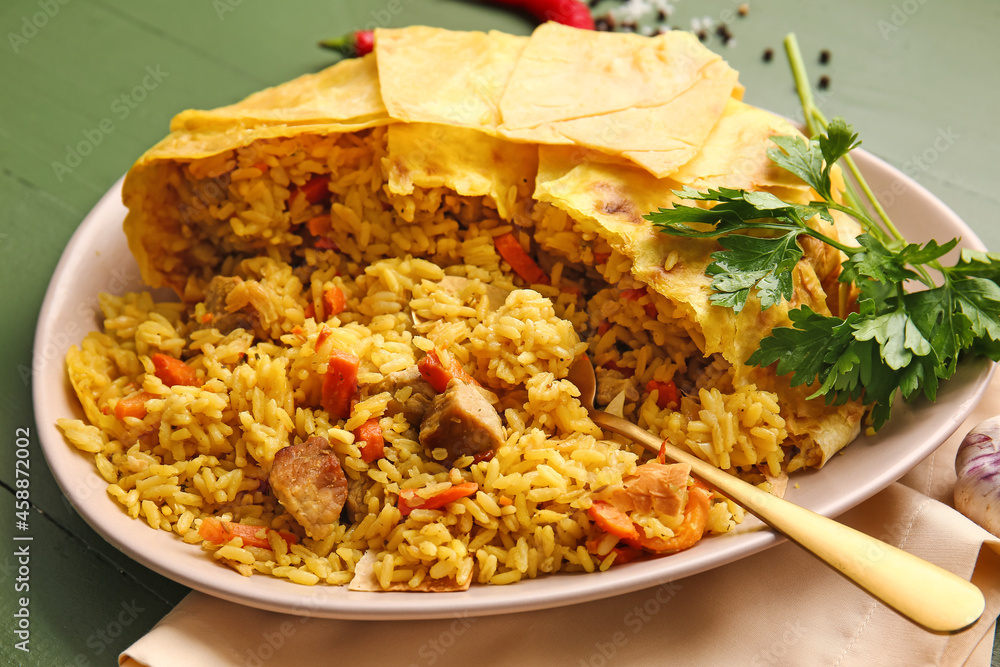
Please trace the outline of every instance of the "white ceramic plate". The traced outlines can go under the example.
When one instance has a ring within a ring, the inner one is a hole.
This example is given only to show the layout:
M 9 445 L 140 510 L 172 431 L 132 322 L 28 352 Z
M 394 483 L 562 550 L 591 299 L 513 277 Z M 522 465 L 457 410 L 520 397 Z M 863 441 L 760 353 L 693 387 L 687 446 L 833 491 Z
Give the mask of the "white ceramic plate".
M 138 562 L 184 585 L 231 601 L 265 609 L 321 617 L 363 619 L 421 619 L 524 611 L 578 603 L 651 587 L 729 563 L 776 544 L 782 539 L 751 517 L 734 533 L 707 538 L 690 550 L 664 558 L 626 564 L 603 573 L 555 575 L 501 587 L 473 586 L 469 591 L 437 594 L 353 592 L 343 587 L 307 587 L 264 576 L 243 577 L 167 532 L 151 530 L 142 520 L 131 520 L 107 493 L 91 459 L 67 443 L 53 424 L 57 418 L 82 414 L 65 375 L 63 360 L 66 350 L 99 325 L 96 295 L 102 291 L 120 293 L 143 288 L 120 226 L 126 212 L 120 201 L 120 181 L 105 195 L 81 225 L 64 252 L 47 292 L 37 327 L 34 349 L 35 375 L 33 389 L 36 418 L 43 450 L 59 484 L 77 511 L 112 544 Z M 790 489 L 787 498 L 825 515 L 835 516 L 882 490 L 930 453 L 957 429 L 981 397 L 994 365 L 985 359 L 963 363 L 955 377 L 942 386 L 937 402 L 897 406 L 892 421 L 873 438 L 860 438 L 821 470 L 793 476 L 799 487 Z M 857 157 L 875 193 L 881 195 L 896 223 L 912 241 L 961 237 L 963 247 L 983 248 L 981 242 L 961 220 L 921 186 L 878 159 L 859 151 Z

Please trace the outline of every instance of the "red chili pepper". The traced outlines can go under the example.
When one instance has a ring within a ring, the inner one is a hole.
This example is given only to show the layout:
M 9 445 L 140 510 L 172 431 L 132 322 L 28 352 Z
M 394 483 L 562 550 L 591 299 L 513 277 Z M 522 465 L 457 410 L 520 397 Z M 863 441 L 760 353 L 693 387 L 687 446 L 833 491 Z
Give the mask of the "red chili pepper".
M 360 57 L 372 52 L 374 45 L 374 35 L 372 30 L 359 30 L 340 37 L 326 40 L 319 42 L 321 47 L 336 51 L 340 53 L 345 57 Z
M 494 4 L 506 6 L 525 12 L 540 22 L 551 21 L 574 27 L 591 30 L 596 28 L 588 6 L 579 0 L 491 0 Z
M 588 6 L 580 0 L 487 0 L 493 4 L 507 7 L 525 12 L 540 23 L 551 21 L 573 27 L 591 30 L 595 29 L 595 24 Z M 372 30 L 358 30 L 343 36 L 318 42 L 321 47 L 336 51 L 347 57 L 358 57 L 371 53 L 374 47 L 374 36 Z

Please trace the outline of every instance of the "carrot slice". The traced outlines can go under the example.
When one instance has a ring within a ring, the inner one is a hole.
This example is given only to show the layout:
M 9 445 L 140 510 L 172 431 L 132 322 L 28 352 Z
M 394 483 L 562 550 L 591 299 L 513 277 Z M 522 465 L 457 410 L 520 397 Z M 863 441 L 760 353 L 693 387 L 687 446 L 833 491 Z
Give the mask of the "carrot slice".
M 307 227 L 310 233 L 314 236 L 320 236 L 325 233 L 330 229 L 331 224 L 330 215 L 322 215 L 311 218 L 307 221 Z
M 133 417 L 141 419 L 146 416 L 147 412 L 145 405 L 147 401 L 158 396 L 148 392 L 142 391 L 133 393 L 120 399 L 115 405 L 114 412 L 116 418 L 122 420 L 126 417 Z
M 401 489 L 399 496 L 398 507 L 402 515 L 406 516 L 415 509 L 437 509 L 462 498 L 474 495 L 479 489 L 477 482 L 464 482 L 452 486 L 426 499 L 418 495 L 418 489 Z
M 443 393 L 451 379 L 458 379 L 477 386 L 480 384 L 471 376 L 467 373 L 458 361 L 444 350 L 432 349 L 418 362 L 418 369 L 423 378 L 429 383 L 436 392 Z
M 323 292 L 323 301 L 325 318 L 329 318 L 344 311 L 346 306 L 346 297 L 343 291 L 338 286 L 333 286 Z
M 361 457 L 365 462 L 370 463 L 380 458 L 384 458 L 384 439 L 382 430 L 378 419 L 372 418 L 353 431 L 361 451 Z
M 321 401 L 322 407 L 330 414 L 340 419 L 345 419 L 349 417 L 353 399 L 357 390 L 357 375 L 361 360 L 356 356 L 347 352 L 335 351 L 331 355 L 327 372 L 324 378 Z
M 639 531 L 639 537 L 635 540 L 625 540 L 629 545 L 658 553 L 674 553 L 689 548 L 698 542 L 703 536 L 706 527 L 710 509 L 709 502 L 711 492 L 704 487 L 696 484 L 690 488 L 689 495 L 683 522 L 671 538 L 645 537 L 643 531 Z
M 270 528 L 217 520 L 211 517 L 202 518 L 201 525 L 198 532 L 203 539 L 214 544 L 223 544 L 236 537 L 241 537 L 244 546 L 250 546 L 269 549 L 270 545 L 267 538 L 267 534 L 273 531 Z M 276 531 L 281 538 L 288 544 L 297 544 L 298 536 L 286 531 Z M 263 536 L 258 535 L 263 531 Z
M 588 514 L 598 527 L 604 531 L 623 539 L 639 539 L 639 533 L 635 525 L 628 515 L 610 503 L 600 500 L 594 500 L 588 510 Z
M 658 391 L 657 399 L 656 403 L 659 408 L 664 409 L 669 408 L 676 409 L 679 404 L 680 396 L 676 384 L 672 381 L 665 382 L 656 380 L 650 380 L 646 385 L 647 392 Z
M 549 278 L 533 259 L 526 252 L 512 233 L 506 233 L 495 237 L 494 242 L 496 250 L 500 255 L 510 266 L 515 273 L 527 282 L 532 284 L 539 283 L 549 284 Z
M 152 357 L 156 376 L 168 386 L 182 385 L 189 386 L 201 386 L 202 382 L 198 379 L 196 371 L 187 364 L 181 360 L 161 353 L 155 353 Z

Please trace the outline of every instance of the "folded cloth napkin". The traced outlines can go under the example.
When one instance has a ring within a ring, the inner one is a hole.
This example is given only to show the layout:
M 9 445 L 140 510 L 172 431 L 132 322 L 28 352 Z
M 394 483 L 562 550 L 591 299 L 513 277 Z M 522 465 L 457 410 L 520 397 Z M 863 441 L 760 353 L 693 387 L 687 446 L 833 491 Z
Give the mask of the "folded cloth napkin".
M 601 667 L 613 665 L 911 665 L 990 665 L 996 620 L 1000 612 L 1000 541 L 953 509 L 954 455 L 965 433 L 981 420 L 1000 413 L 1000 373 L 995 373 L 983 401 L 951 438 L 901 480 L 840 517 L 840 521 L 940 565 L 976 583 L 987 597 L 987 609 L 978 624 L 955 636 L 940 636 L 922 630 L 858 589 L 797 546 L 787 542 L 725 566 L 661 586 L 603 600 L 554 609 L 494 616 L 418 621 L 349 621 L 305 618 L 249 608 L 194 592 L 120 656 L 119 665 L 158 667 L 180 665 L 296 665 L 332 662 L 349 665 L 526 665 Z

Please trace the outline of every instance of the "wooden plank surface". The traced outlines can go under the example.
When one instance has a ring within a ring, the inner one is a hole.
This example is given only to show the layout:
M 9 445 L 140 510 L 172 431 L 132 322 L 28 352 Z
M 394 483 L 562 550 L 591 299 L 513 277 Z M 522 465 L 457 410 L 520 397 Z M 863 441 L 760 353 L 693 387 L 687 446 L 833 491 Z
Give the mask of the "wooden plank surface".
M 30 390 L 31 365 L 60 361 L 31 357 L 34 326 L 46 285 L 65 243 L 87 212 L 140 154 L 165 134 L 170 117 L 184 108 L 224 105 L 256 90 L 332 64 L 336 57 L 315 47 L 315 41 L 372 24 L 397 26 L 420 23 L 460 29 L 501 29 L 526 35 L 534 24 L 525 16 L 463 0 L 293 0 L 217 0 L 213 2 L 139 3 L 122 0 L 7 0 L 0 7 L 4 41 L 0 46 L 0 273 L 3 277 L 4 322 L 0 330 L 0 432 L 10 442 L 19 428 L 34 429 Z M 797 32 L 814 79 L 828 75 L 831 87 L 819 97 L 828 115 L 842 114 L 857 126 L 869 149 L 916 179 L 947 203 L 994 249 L 1000 247 L 1000 226 L 993 224 L 999 202 L 994 152 L 1000 149 L 1000 130 L 993 118 L 1000 103 L 998 80 L 1000 3 L 984 0 L 944 2 L 755 0 L 747 17 L 735 16 L 736 1 L 677 2 L 671 24 L 685 29 L 697 17 L 729 18 L 735 44 L 725 47 L 714 35 L 708 42 L 740 71 L 749 101 L 795 118 L 798 107 L 780 43 L 788 31 Z M 0 447 L 0 527 L 5 541 L 16 534 L 32 537 L 32 653 L 27 657 L 14 649 L 13 624 L 3 623 L 0 664 L 113 664 L 116 654 L 148 629 L 185 593 L 184 588 L 137 565 L 104 542 L 69 506 L 48 471 L 37 442 L 32 441 L 30 530 L 18 532 L 14 523 L 14 447 Z M 4 588 L 0 612 L 8 620 L 19 609 L 13 590 L 17 570 L 9 549 L 0 558 L 0 575 Z M 818 52 L 825 49 L 832 55 L 828 65 L 818 64 Z M 770 63 L 761 56 L 767 48 L 775 53 Z

